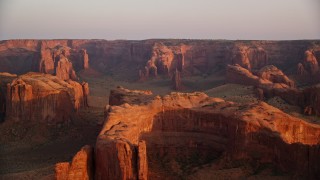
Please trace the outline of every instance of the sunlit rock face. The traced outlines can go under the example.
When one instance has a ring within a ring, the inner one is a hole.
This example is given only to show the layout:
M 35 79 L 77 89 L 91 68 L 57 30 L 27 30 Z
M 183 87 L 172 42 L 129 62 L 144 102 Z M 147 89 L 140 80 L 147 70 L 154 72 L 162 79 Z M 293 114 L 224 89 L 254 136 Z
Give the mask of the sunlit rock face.
M 83 147 L 82 147 L 80 151 L 74 156 L 71 163 L 68 162 L 58 163 L 55 166 L 55 179 L 58 180 L 71 180 L 75 179 L 88 180 L 93 180 L 93 148 L 87 145 Z
M 6 91 L 6 119 L 9 121 L 25 121 L 51 124 L 64 123 L 68 123 L 72 121 L 76 112 L 79 108 L 83 107 L 86 96 L 84 96 L 83 86 L 77 82 L 70 80 L 64 81 L 55 76 L 47 74 L 35 73 L 29 73 L 17 77 L 7 84 Z
M 76 72 L 90 68 L 103 73 L 116 75 L 121 79 L 128 79 L 134 81 L 140 80 L 143 81 L 160 75 L 171 78 L 177 68 L 184 75 L 197 75 L 224 72 L 228 64 L 239 64 L 240 66 L 252 71 L 257 70 L 267 65 L 274 65 L 289 75 L 298 73 L 291 69 L 297 69 L 298 64 L 301 63 L 299 72 L 303 72 L 308 73 L 317 71 L 315 58 L 318 60 L 320 56 L 318 41 L 238 41 L 216 40 L 162 40 L 152 40 L 134 41 L 119 40 L 115 41 L 97 40 L 12 40 L 0 42 L 0 71 L 18 74 L 22 74 L 32 71 L 46 73 L 54 73 L 54 68 L 52 68 L 56 63 L 55 57 L 58 57 L 60 50 L 64 49 L 66 58 L 73 64 L 73 67 Z
M 12 40 L 8 41 L 2 41 L 0 45 L 0 63 L 3 67 L 0 67 L 0 71 L 13 73 L 22 74 L 32 71 L 33 72 L 38 72 L 48 74 L 52 74 L 56 75 L 63 80 L 72 79 L 76 81 L 77 77 L 74 69 L 79 70 L 89 69 L 89 56 L 86 49 L 81 49 L 77 47 L 77 43 L 75 43 L 71 40 Z M 76 49 L 71 49 L 72 45 L 78 48 Z
M 235 161 L 240 160 L 261 165 L 266 164 L 273 164 L 277 169 L 298 177 L 315 179 L 320 177 L 320 153 L 319 148 L 320 126 L 308 123 L 300 119 L 291 116 L 263 102 L 244 104 L 239 104 L 222 100 L 218 98 L 212 98 L 203 93 L 172 93 L 163 97 L 156 96 L 151 100 L 148 95 L 138 91 L 132 91 L 122 88 L 118 88 L 110 95 L 115 95 L 118 100 L 118 94 L 122 94 L 121 101 L 117 101 L 117 105 L 108 106 L 106 110 L 106 121 L 97 139 L 95 150 L 94 169 L 95 179 L 148 179 L 151 175 L 160 171 L 159 166 L 154 166 L 171 160 L 190 166 L 196 166 L 209 163 L 222 157 Z M 170 170 L 173 174 L 177 173 L 175 168 Z M 167 168 L 172 166 L 165 164 Z

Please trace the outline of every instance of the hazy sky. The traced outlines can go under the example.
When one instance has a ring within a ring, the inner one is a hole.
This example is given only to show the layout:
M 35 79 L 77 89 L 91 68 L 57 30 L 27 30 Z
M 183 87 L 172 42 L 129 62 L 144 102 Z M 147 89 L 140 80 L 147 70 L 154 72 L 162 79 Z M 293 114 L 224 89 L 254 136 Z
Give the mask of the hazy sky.
M 320 0 L 0 0 L 0 39 L 54 39 L 59 38 L 76 39 L 134 39 L 167 38 L 210 39 L 277 39 L 320 39 Z

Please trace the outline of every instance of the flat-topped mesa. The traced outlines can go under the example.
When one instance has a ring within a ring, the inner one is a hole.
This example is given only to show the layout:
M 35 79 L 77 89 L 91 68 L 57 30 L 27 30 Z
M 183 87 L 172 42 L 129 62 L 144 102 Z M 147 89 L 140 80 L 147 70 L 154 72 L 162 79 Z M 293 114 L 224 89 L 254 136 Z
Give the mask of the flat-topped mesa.
M 223 154 L 232 160 L 238 160 L 253 161 L 259 164 L 270 163 L 280 170 L 299 177 L 315 178 L 320 176 L 320 153 L 319 148 L 320 126 L 308 123 L 300 119 L 291 116 L 263 102 L 241 105 L 216 98 L 211 98 L 203 93 L 172 93 L 163 97 L 156 97 L 143 103 L 128 102 L 118 106 L 110 106 L 105 123 L 97 139 L 95 153 L 95 179 L 147 179 L 146 174 L 150 175 L 149 171 L 156 173 L 157 169 L 149 162 L 154 162 L 164 158 L 170 158 L 174 160 L 191 158 L 192 154 L 199 154 L 195 164 L 208 163 L 208 160 L 218 159 Z M 133 94 L 127 90 L 129 97 Z
M 70 80 L 64 81 L 54 76 L 48 74 L 34 73 L 29 73 L 24 75 L 19 76 L 10 83 L 7 84 L 6 109 L 6 118 L 9 122 L 10 120 L 27 122 L 27 121 L 39 123 L 55 124 L 60 123 L 68 123 L 73 120 L 77 110 L 84 105 L 84 98 L 83 86 L 77 82 Z

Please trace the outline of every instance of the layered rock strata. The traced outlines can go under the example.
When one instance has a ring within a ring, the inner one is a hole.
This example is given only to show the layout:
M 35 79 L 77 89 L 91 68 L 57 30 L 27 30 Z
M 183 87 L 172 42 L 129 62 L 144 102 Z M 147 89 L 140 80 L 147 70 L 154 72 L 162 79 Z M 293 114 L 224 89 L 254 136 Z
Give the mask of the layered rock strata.
M 85 93 L 89 93 L 83 91 L 83 86 L 77 82 L 70 80 L 64 81 L 54 76 L 48 74 L 34 73 L 29 73 L 24 75 L 19 76 L 11 82 L 7 84 L 6 109 L 6 119 L 16 121 L 32 122 L 52 124 L 63 123 L 69 123 L 74 117 L 77 110 L 85 104 L 86 98 Z
M 86 145 L 74 156 L 71 163 L 67 162 L 57 163 L 55 166 L 55 179 L 58 180 L 93 180 L 93 148 L 87 145 Z
M 308 123 L 300 119 L 291 116 L 263 102 L 247 104 L 239 104 L 209 97 L 203 93 L 173 93 L 169 95 L 144 100 L 119 103 L 119 106 L 109 106 L 105 123 L 97 139 L 95 150 L 95 179 L 147 179 L 150 171 L 156 171 L 149 162 L 154 161 L 160 163 L 161 159 L 191 159 L 194 154 L 198 154 L 196 164 L 207 163 L 223 156 L 235 161 L 239 160 L 253 163 L 258 166 L 265 164 L 272 164 L 279 170 L 297 177 L 315 179 L 320 178 L 320 153 L 319 148 L 320 126 Z
M 139 75 L 142 80 L 157 75 L 172 75 L 177 68 L 183 67 L 182 73 L 186 75 L 198 75 L 211 73 L 224 72 L 227 65 L 237 63 L 244 68 L 255 70 L 269 64 L 274 65 L 285 71 L 288 75 L 292 75 L 294 69 L 301 63 L 300 72 L 309 72 L 308 64 L 314 65 L 316 63 L 313 58 L 319 59 L 319 41 L 237 41 L 215 40 L 158 40 L 133 41 L 126 41 L 120 40 L 116 41 L 96 40 L 16 40 L 0 41 L 0 71 L 18 74 L 22 74 L 32 71 L 47 73 L 52 73 L 52 60 L 56 54 L 54 52 L 60 49 L 66 49 L 66 56 L 72 63 L 76 71 L 87 68 L 87 54 L 90 59 L 90 68 L 103 73 L 111 73 L 116 75 L 123 79 L 137 80 Z M 313 56 L 304 55 L 306 51 L 310 51 Z M 130 74 L 122 73 L 124 70 Z M 315 66 L 314 67 L 312 71 L 316 70 Z
M 3 122 L 5 120 L 6 114 L 6 106 L 7 88 L 7 84 L 12 82 L 16 77 L 17 79 L 17 75 L 13 74 L 5 73 L 0 73 L 0 122 Z

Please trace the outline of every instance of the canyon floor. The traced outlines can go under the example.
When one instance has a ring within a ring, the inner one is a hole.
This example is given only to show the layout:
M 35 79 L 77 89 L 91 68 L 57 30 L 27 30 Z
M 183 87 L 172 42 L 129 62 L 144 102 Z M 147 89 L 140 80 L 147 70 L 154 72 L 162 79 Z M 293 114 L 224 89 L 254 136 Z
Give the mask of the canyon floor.
M 84 145 L 89 144 L 94 145 L 97 136 L 102 127 L 104 106 L 108 103 L 108 97 L 110 90 L 118 86 L 122 86 L 131 89 L 151 90 L 156 95 L 163 95 L 172 91 L 170 87 L 171 81 L 167 78 L 163 78 L 159 77 L 142 83 L 138 82 L 135 83 L 117 80 L 112 77 L 99 74 L 92 74 L 84 73 L 80 73 L 80 78 L 88 82 L 90 86 L 89 107 L 79 111 L 77 119 L 73 122 L 72 127 L 55 127 L 46 132 L 46 127 L 40 127 L 36 125 L 32 125 L 26 126 L 22 124 L 10 129 L 7 128 L 8 124 L 2 124 L 0 127 L 0 138 L 1 142 L 0 151 L 0 179 L 54 179 L 54 166 L 56 162 L 70 161 L 75 153 Z M 253 174 L 249 179 L 287 179 L 288 177 L 280 173 L 276 173 L 272 171 L 272 167 L 265 167 L 262 169 L 254 169 L 247 164 L 229 165 L 224 165 L 229 168 L 221 170 L 214 170 L 219 164 L 219 160 L 202 166 L 194 168 L 190 167 L 177 167 L 175 161 L 166 162 L 169 167 L 175 169 L 181 174 L 174 174 L 165 168 L 159 166 L 164 163 L 154 162 L 150 162 L 150 179 L 158 179 L 164 175 L 169 179 L 173 179 L 178 176 L 182 179 L 209 179 L 214 176 L 221 179 L 225 179 L 245 177 L 249 174 Z M 240 102 L 253 102 L 258 101 L 254 93 L 253 87 L 233 84 L 225 84 L 223 78 L 213 75 L 207 77 L 199 76 L 183 79 L 184 92 L 203 91 L 213 97 L 219 97 L 229 101 Z M 291 106 L 276 98 L 271 98 L 268 103 L 281 109 L 289 114 L 301 117 L 298 112 L 298 107 Z M 314 117 L 303 118 L 310 122 L 319 123 Z

